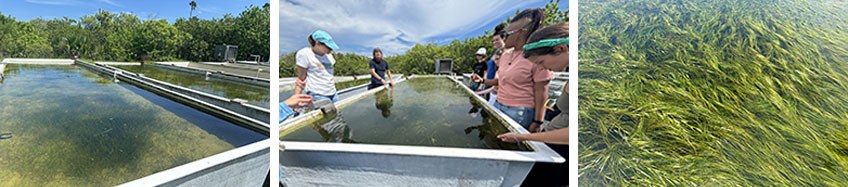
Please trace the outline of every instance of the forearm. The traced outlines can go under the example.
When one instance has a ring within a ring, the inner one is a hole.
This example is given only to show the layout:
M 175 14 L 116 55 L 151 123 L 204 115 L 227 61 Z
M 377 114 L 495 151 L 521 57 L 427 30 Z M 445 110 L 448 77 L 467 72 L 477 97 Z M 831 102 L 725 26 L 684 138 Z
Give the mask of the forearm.
M 548 88 L 548 83 L 546 82 L 536 82 L 538 83 L 534 83 L 534 102 L 535 114 L 533 120 L 542 121 L 543 121 L 545 113 L 545 102 L 548 96 L 547 90 Z
M 521 140 L 527 140 L 543 142 L 548 143 L 569 145 L 569 128 L 563 128 L 555 130 L 537 133 L 525 134 L 517 134 L 517 138 Z
M 498 85 L 498 80 L 497 78 L 495 79 L 483 79 L 483 83 L 490 86 L 493 85 Z
M 306 82 L 307 72 L 306 68 L 300 67 L 298 65 L 297 70 L 298 76 L 296 82 L 295 81 L 295 86 L 294 93 L 297 94 L 301 94 L 301 92 L 304 88 L 300 86 L 298 86 L 297 81 Z
M 390 81 L 393 81 L 392 75 L 390 71 L 390 69 L 389 71 L 387 68 L 386 73 Z
M 382 77 L 381 77 L 376 73 L 375 69 L 370 69 L 371 75 L 371 76 L 376 78 L 380 80 L 383 80 Z

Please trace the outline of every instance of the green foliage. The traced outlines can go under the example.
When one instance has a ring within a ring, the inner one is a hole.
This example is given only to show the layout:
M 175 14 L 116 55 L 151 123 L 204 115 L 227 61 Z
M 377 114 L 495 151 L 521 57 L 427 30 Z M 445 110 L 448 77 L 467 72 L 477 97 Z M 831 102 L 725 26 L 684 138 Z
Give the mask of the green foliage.
M 495 49 L 492 44 L 490 31 L 487 31 L 484 35 L 466 38 L 462 40 L 453 40 L 448 44 L 441 46 L 432 43 L 426 44 L 417 44 L 407 51 L 405 54 L 385 57 L 385 60 L 389 62 L 393 74 L 432 74 L 435 68 L 435 60 L 447 58 L 453 59 L 454 63 L 453 70 L 459 73 L 470 73 L 472 65 L 476 62 L 475 52 L 482 47 L 486 48 L 490 58 Z M 336 68 L 334 74 L 338 76 L 349 76 L 355 74 L 359 75 L 364 74 L 369 74 L 368 63 L 370 58 L 350 53 L 348 54 L 334 54 L 336 61 Z M 567 12 L 560 10 L 558 4 L 560 0 L 551 0 L 545 7 L 546 16 L 545 25 L 560 23 L 568 21 Z M 282 55 L 280 59 L 280 77 L 291 77 L 296 76 L 294 52 L 293 53 Z M 517 15 L 521 10 L 516 10 Z
M 212 61 L 215 45 L 239 45 L 238 59 L 249 59 L 250 54 L 261 55 L 266 61 L 270 53 L 269 31 L 270 13 L 269 4 L 263 6 L 250 6 L 237 17 L 226 15 L 222 18 L 209 20 L 202 20 L 195 17 L 177 19 L 173 25 L 164 20 L 151 20 L 141 21 L 136 15 L 125 13 L 116 14 L 101 10 L 93 15 L 87 15 L 76 20 L 65 17 L 51 20 L 35 19 L 28 22 L 18 21 L 11 17 L 0 15 L 0 57 L 21 57 L 66 58 L 77 56 L 81 58 L 114 61 L 126 61 L 151 60 L 156 61 L 171 60 Z

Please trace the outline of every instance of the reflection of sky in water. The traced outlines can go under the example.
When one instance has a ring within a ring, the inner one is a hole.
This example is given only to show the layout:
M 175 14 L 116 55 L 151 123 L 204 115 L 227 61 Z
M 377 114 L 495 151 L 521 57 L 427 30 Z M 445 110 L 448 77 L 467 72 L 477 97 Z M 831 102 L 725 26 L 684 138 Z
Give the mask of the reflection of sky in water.
M 238 98 L 247 100 L 251 104 L 262 107 L 269 107 L 270 97 L 270 88 L 239 83 L 232 81 L 209 77 L 202 74 L 185 72 L 147 65 L 148 66 L 113 66 L 127 71 L 144 74 L 147 77 L 171 83 L 199 91 L 228 98 Z
M 6 72 L 7 77 L 0 88 L 0 133 L 13 133 L 13 138 L 0 140 L 0 186 L 108 186 L 130 181 L 160 171 L 193 161 L 243 145 L 263 139 L 268 136 L 240 127 L 130 85 L 113 83 L 112 79 L 74 66 L 22 65 L 8 65 Z
M 503 125 L 499 124 L 482 112 L 482 108 L 474 106 L 471 102 L 471 97 L 458 85 L 446 78 L 416 78 L 398 84 L 392 89 L 383 90 L 373 95 L 365 97 L 341 109 L 339 116 L 322 119 L 314 123 L 295 130 L 281 139 L 286 140 L 305 141 L 351 142 L 362 143 L 436 146 L 449 147 L 517 149 L 515 145 L 501 142 L 493 136 L 507 131 Z

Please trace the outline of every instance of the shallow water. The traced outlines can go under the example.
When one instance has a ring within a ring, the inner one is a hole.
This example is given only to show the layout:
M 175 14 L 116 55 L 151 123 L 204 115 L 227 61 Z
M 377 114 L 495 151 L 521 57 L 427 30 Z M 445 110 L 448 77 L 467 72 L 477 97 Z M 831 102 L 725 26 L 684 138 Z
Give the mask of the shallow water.
M 607 0 L 603 1 L 580 1 L 579 123 L 580 185 L 593 186 L 844 186 L 848 178 L 848 55 L 848 2 L 828 0 L 790 1 L 743 0 L 731 1 L 708 0 L 694 1 L 670 0 Z
M 304 126 L 289 133 L 283 131 L 280 139 L 288 141 L 316 141 L 377 144 L 410 145 L 517 150 L 517 145 L 502 142 L 494 136 L 508 131 L 504 126 L 492 118 L 480 107 L 476 106 L 469 94 L 464 91 L 461 86 L 446 78 L 416 78 L 399 83 L 392 89 L 387 89 L 365 97 L 341 109 L 339 115 L 324 118 Z
M 244 145 L 264 139 L 268 136 L 235 125 L 133 86 L 121 83 L 117 84 L 107 77 L 98 75 L 81 67 L 66 65 L 10 65 L 5 70 L 6 78 L 0 85 L 0 133 L 12 133 L 12 138 L 0 140 L 0 186 L 110 186 L 126 182 Z
M 233 81 L 209 77 L 202 74 L 185 72 L 163 68 L 152 66 L 128 66 L 112 66 L 131 72 L 144 74 L 147 77 L 166 82 L 207 93 L 231 99 L 238 98 L 247 100 L 247 103 L 262 107 L 269 107 L 270 99 L 269 88 L 258 86 L 238 83 Z

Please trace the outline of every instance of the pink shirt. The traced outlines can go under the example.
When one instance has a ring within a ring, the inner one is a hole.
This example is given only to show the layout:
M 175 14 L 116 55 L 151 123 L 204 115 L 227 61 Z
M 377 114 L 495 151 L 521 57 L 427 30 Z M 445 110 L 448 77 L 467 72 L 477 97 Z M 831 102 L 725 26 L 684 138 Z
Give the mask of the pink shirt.
M 515 107 L 534 107 L 534 94 L 533 83 L 547 81 L 553 79 L 554 75 L 553 71 L 548 70 L 541 66 L 535 64 L 524 58 L 523 50 L 511 50 L 505 52 L 497 63 L 499 67 L 498 74 L 498 91 L 497 101 L 504 105 Z

